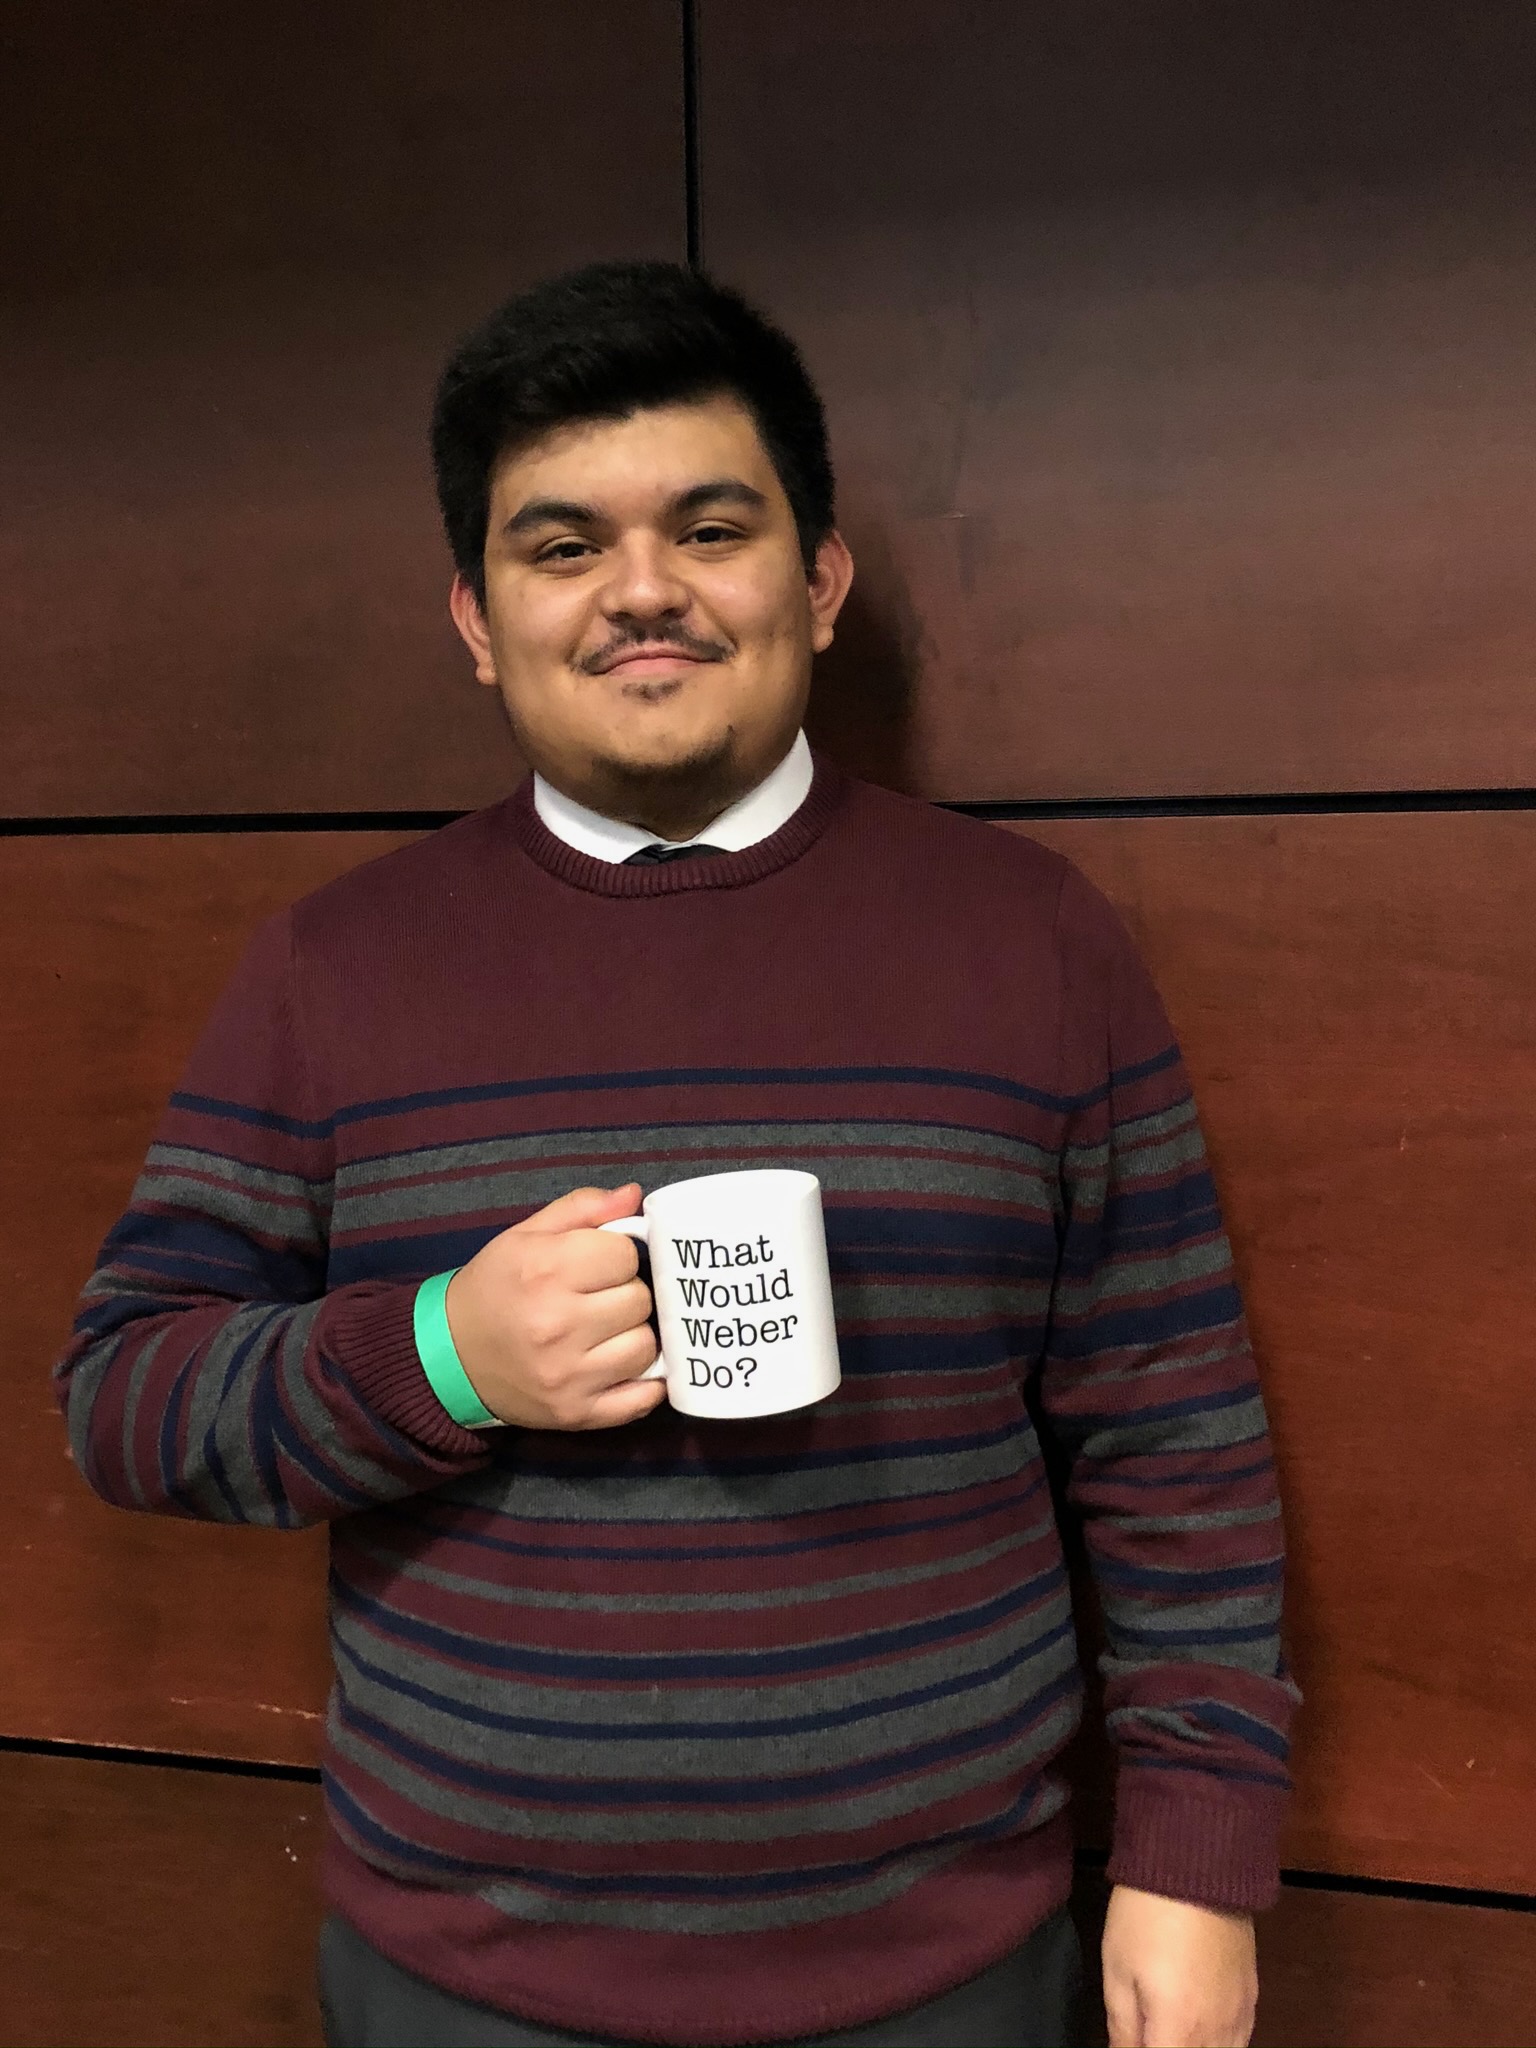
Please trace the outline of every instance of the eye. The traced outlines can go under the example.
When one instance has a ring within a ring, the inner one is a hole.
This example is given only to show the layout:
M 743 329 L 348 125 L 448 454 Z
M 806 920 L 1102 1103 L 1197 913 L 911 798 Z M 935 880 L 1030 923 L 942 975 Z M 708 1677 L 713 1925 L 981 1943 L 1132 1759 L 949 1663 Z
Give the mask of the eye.
M 736 540 L 742 537 L 738 529 L 718 521 L 709 521 L 691 530 L 686 537 L 689 541 L 711 546 Z
M 579 561 L 594 551 L 591 543 L 570 536 L 550 543 L 538 552 L 534 560 L 539 564 L 563 564 Z

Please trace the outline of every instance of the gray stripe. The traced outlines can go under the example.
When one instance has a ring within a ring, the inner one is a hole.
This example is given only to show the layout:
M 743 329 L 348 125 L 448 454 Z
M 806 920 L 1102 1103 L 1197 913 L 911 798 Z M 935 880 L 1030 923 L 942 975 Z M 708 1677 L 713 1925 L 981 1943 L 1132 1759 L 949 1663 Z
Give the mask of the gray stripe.
M 1203 1242 L 1187 1245 L 1175 1253 L 1146 1256 L 1127 1253 L 1103 1263 L 1089 1283 L 1063 1282 L 1058 1291 L 1059 1311 L 1075 1318 L 1114 1303 L 1183 1286 L 1230 1271 L 1232 1260 L 1225 1236 L 1219 1234 Z
M 860 1594 L 922 1583 L 979 1569 L 1037 1541 L 1053 1521 L 1049 1515 L 1030 1527 L 973 1550 L 913 1565 L 817 1580 L 795 1587 L 779 1586 L 753 1592 L 737 1589 L 717 1594 L 595 1594 L 581 1589 L 566 1593 L 536 1590 L 447 1571 L 354 1539 L 356 1546 L 399 1581 L 434 1587 L 495 1605 L 547 1611 L 630 1615 L 647 1614 L 734 1613 L 751 1610 L 800 1609 Z
M 814 1871 L 805 1872 L 807 1891 L 763 1901 L 734 1903 L 579 1899 L 562 1894 L 552 1898 L 526 1887 L 503 1881 L 485 1887 L 480 1896 L 501 1911 L 527 1920 L 702 1934 L 754 1932 L 839 1918 L 898 1897 L 916 1882 L 966 1852 L 973 1844 L 965 1841 L 908 1856 L 858 1882 L 813 1892 Z M 1042 1825 L 1066 1804 L 1066 1789 L 1052 1785 L 1044 1787 L 1034 1825 Z
M 531 1163 L 462 1179 L 427 1180 L 363 1193 L 344 1192 L 338 1184 L 335 1227 L 338 1233 L 480 1212 L 542 1207 L 578 1185 L 569 1166 Z M 952 1196 L 993 1201 L 1042 1215 L 1053 1214 L 1050 1191 L 1037 1166 L 1015 1168 L 884 1152 L 874 1156 L 817 1158 L 812 1162 L 824 1189 L 833 1195 L 915 1194 L 937 1200 Z M 637 1142 L 622 1156 L 622 1170 L 655 1188 L 705 1170 L 725 1172 L 762 1164 L 739 1151 L 712 1153 L 707 1160 L 658 1175 L 648 1174 L 645 1147 Z M 781 1151 L 779 1158 L 800 1157 Z
M 1260 1506 L 1169 1515 L 1115 1515 L 1114 1520 L 1117 1529 L 1137 1533 L 1178 1533 L 1194 1529 L 1248 1526 L 1279 1519 L 1280 1511 L 1278 1500 Z
M 1157 1645 L 1144 1639 L 1163 1633 L 1187 1635 L 1193 1629 L 1210 1638 L 1225 1630 L 1262 1626 L 1277 1632 L 1281 1608 L 1278 1590 L 1258 1595 L 1234 1595 L 1215 1601 L 1190 1600 L 1166 1604 L 1115 1597 L 1103 1602 L 1112 1630 L 1117 1622 L 1134 1629 L 1141 1640 L 1137 1648 L 1156 1656 Z M 1176 1660 L 1189 1657 L 1189 1642 L 1173 1646 L 1168 1654 Z
M 1101 1135 L 1085 1141 L 1070 1141 L 1063 1149 L 1063 1158 L 1072 1161 L 1074 1174 L 1098 1157 L 1107 1159 L 1112 1144 L 1117 1152 L 1126 1145 L 1136 1146 L 1181 1131 L 1197 1123 L 1196 1106 L 1191 1098 L 1185 1097 L 1170 1107 L 1139 1118 L 1121 1120 Z
M 540 1166 L 556 1153 L 565 1158 L 624 1162 L 692 1149 L 710 1158 L 720 1153 L 819 1158 L 822 1153 L 856 1148 L 909 1155 L 922 1151 L 977 1157 L 1055 1177 L 1055 1154 L 1020 1137 L 960 1127 L 870 1120 L 864 1121 L 631 1126 L 544 1131 L 376 1157 L 339 1167 L 336 1186 L 355 1196 L 402 1177 L 453 1175 L 488 1167 Z M 679 1167 L 676 1178 L 686 1178 L 694 1169 Z
M 1010 1282 L 989 1277 L 969 1285 L 919 1281 L 889 1281 L 861 1276 L 857 1281 L 834 1280 L 835 1308 L 840 1322 L 900 1320 L 909 1327 L 935 1321 L 976 1324 L 1005 1315 L 1011 1321 L 1029 1317 L 1043 1321 L 1051 1300 L 1051 1280 Z
M 864 1882 L 831 1888 L 813 1896 L 782 1896 L 770 1901 L 726 1905 L 665 1900 L 592 1900 L 561 1893 L 549 1895 L 509 1880 L 493 1880 L 472 1893 L 501 1915 L 534 1923 L 622 1927 L 648 1931 L 682 1933 L 754 1932 L 830 1919 L 895 1898 L 932 1871 L 966 1852 L 971 1844 L 964 1842 L 899 1860 Z M 358 1840 L 333 1805 L 329 1814 L 332 1825 L 362 1861 L 414 1884 L 422 1883 L 419 1863 L 381 1853 L 373 1841 Z M 1039 1815 L 1043 1822 L 1066 1801 L 1064 1790 Z M 370 1815 L 381 1833 L 389 1833 L 376 1816 Z M 807 1883 L 814 1882 L 814 1872 L 806 1872 Z M 1047 1787 L 1047 1801 L 1057 1791 Z
M 1104 1460 L 1125 1456 L 1145 1458 L 1181 1451 L 1225 1449 L 1264 1437 L 1267 1426 L 1263 1403 L 1257 1392 L 1248 1401 L 1208 1408 L 1161 1419 L 1127 1417 L 1123 1426 L 1088 1430 L 1081 1443 L 1082 1454 L 1092 1460 Z
M 125 1395 L 121 1437 L 122 1458 L 129 1490 L 136 1506 L 142 1509 L 148 1505 L 139 1477 L 134 1449 L 138 1408 L 158 1351 L 170 1333 L 168 1326 L 156 1332 L 144 1341 L 130 1365 L 128 1388 Z
M 1127 1365 L 1095 1362 L 1091 1383 L 1095 1391 L 1110 1385 L 1135 1386 L 1150 1378 L 1186 1373 L 1213 1363 L 1241 1361 L 1245 1377 L 1253 1371 L 1251 1359 L 1246 1351 L 1225 1340 L 1202 1350 L 1175 1349 L 1166 1353 L 1149 1356 L 1135 1355 Z
M 617 1773 L 679 1784 L 742 1775 L 743 1754 L 770 1744 L 774 1774 L 785 1775 L 845 1767 L 998 1720 L 1074 1670 L 1077 1662 L 1065 1591 L 1014 1623 L 995 1626 L 978 1641 L 954 1643 L 880 1667 L 751 1688 L 637 1685 L 607 1692 L 527 1684 L 448 1664 L 392 1641 L 387 1645 L 387 1679 L 371 1679 L 344 1651 L 379 1664 L 380 1644 L 369 1632 L 332 1611 L 339 1690 L 361 1711 L 444 1753 L 481 1766 L 505 1767 L 514 1744 L 519 1766 L 542 1776 L 605 1780 Z M 464 1719 L 454 1703 L 514 1720 L 561 1723 L 560 1734 L 519 1733 Z M 745 1737 L 737 1731 L 748 1714 L 771 1732 Z M 1021 1661 L 1000 1676 L 981 1675 L 1015 1652 Z M 444 1700 L 442 1707 L 397 1689 L 407 1686 Z M 636 1733 L 618 1737 L 608 1731 L 631 1720 Z M 882 1704 L 914 1694 L 931 1695 L 903 1704 Z M 797 1726 L 813 1716 L 827 1725 Z
M 251 1450 L 249 1405 L 252 1379 L 280 1324 L 293 1312 L 289 1307 L 255 1303 L 233 1311 L 207 1342 L 194 1377 L 189 1400 L 183 1482 L 200 1512 L 225 1523 L 235 1517 L 213 1477 L 205 1449 L 210 1432 L 229 1487 L 240 1503 L 240 1520 L 256 1526 L 274 1526 L 277 1520 L 276 1506 Z M 227 1393 L 224 1385 L 236 1351 L 252 1338 L 251 1355 Z
M 820 1835 L 841 1836 L 929 1810 L 942 1801 L 1002 1780 L 1022 1778 L 1063 1745 L 1077 1725 L 1076 1704 L 1060 1703 L 1025 1740 L 1017 1739 L 940 1770 L 904 1776 L 873 1791 L 822 1796 L 792 1804 L 649 1807 L 618 1810 L 577 1804 L 560 1808 L 526 1807 L 496 1802 L 490 1792 L 459 1793 L 439 1778 L 423 1775 L 338 1727 L 332 1734 L 333 1749 L 417 1808 L 453 1825 L 514 1840 L 571 1842 L 618 1847 L 657 1844 L 751 1841 L 769 1843 Z M 895 1771 L 907 1769 L 899 1755 L 891 1759 Z M 623 1787 L 615 1787 L 615 1801 L 624 1799 Z M 985 1738 L 985 1722 L 975 1732 Z
M 300 1196 L 289 1202 L 264 1199 L 228 1184 L 212 1185 L 174 1174 L 146 1173 L 141 1175 L 133 1197 L 136 1208 L 155 1203 L 226 1222 L 248 1236 L 256 1235 L 280 1240 L 285 1247 L 312 1253 L 324 1248 L 325 1220 Z
M 890 1457 L 824 1467 L 800 1467 L 767 1474 L 710 1471 L 681 1475 L 641 1471 L 562 1478 L 498 1464 L 453 1479 L 434 1491 L 434 1499 L 499 1512 L 524 1522 L 543 1521 L 577 1526 L 624 1522 L 647 1524 L 756 1521 L 935 1494 L 962 1494 L 995 1481 L 1032 1472 L 1039 1454 L 1033 1430 L 1021 1413 L 1017 1430 L 996 1444 L 904 1458 Z
M 146 1158 L 146 1171 L 182 1172 L 209 1176 L 218 1181 L 238 1185 L 252 1192 L 294 1197 L 323 1205 L 328 1200 L 332 1182 L 329 1176 L 311 1180 L 299 1174 L 255 1165 L 224 1153 L 210 1152 L 196 1148 L 158 1143 L 151 1145 Z

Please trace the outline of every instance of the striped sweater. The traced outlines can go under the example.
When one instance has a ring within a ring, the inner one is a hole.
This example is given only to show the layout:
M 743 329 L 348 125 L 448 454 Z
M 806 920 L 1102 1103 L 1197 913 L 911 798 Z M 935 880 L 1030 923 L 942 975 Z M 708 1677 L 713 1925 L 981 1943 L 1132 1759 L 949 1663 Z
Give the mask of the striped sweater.
M 1119 1758 L 1112 1878 L 1212 1905 L 1252 1909 L 1274 1895 L 1291 1689 L 1279 1652 L 1280 1526 L 1264 1415 L 1194 1108 L 1161 1006 L 1115 915 L 1067 862 L 1033 844 L 843 778 L 823 761 L 804 807 L 770 840 L 709 862 L 617 868 L 564 846 L 517 795 L 331 884 L 260 930 L 205 1033 L 86 1293 L 60 1379 L 79 1467 L 102 1497 L 125 1508 L 283 1527 L 329 1522 L 334 1670 L 324 1758 L 331 1903 L 398 1963 L 456 1993 L 556 2027 L 674 2044 L 756 2042 L 857 2025 L 936 1995 L 999 1958 L 1067 1895 L 1071 1860 L 1059 1755 L 1078 1721 L 1082 1688 L 1047 1453 L 1083 1532 L 1104 1621 L 1107 1715 Z M 657 1413 L 611 1433 L 463 1432 L 434 1399 L 412 1344 L 415 1287 L 574 1185 L 670 1180 L 767 1164 L 811 1169 L 823 1183 L 844 1382 L 819 1408 L 743 1424 Z

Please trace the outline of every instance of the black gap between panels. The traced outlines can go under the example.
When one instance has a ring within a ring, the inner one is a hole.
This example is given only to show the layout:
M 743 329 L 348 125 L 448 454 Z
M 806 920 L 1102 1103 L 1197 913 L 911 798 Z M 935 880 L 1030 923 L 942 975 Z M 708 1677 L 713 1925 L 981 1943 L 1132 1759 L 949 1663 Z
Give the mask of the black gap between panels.
M 699 140 L 699 48 L 697 0 L 680 0 L 686 261 L 690 269 L 697 271 L 702 265 L 700 163 Z
M 109 1745 L 0 1735 L 0 1756 L 11 1754 L 172 1769 L 198 1774 L 241 1777 L 318 1785 L 321 1773 L 313 1767 Z
M 1305 792 L 1174 797 L 939 800 L 935 807 L 994 823 L 1073 819 L 1196 818 L 1523 811 L 1536 809 L 1536 788 L 1493 788 L 1489 789 Z M 0 837 L 91 836 L 212 833 L 430 831 L 468 814 L 458 809 L 233 812 L 0 818 Z

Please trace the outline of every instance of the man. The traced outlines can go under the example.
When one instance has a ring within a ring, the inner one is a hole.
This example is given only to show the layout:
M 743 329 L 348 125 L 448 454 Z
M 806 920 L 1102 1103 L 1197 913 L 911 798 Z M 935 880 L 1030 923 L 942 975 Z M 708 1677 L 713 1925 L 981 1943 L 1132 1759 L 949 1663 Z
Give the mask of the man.
M 791 344 L 732 295 L 671 265 L 598 265 L 514 300 L 457 351 L 441 382 L 433 436 L 458 627 L 537 775 L 509 800 L 324 888 L 260 931 L 211 1022 L 87 1294 L 61 1376 L 80 1470 L 118 1505 L 279 1526 L 331 1522 L 335 1683 L 326 1738 L 329 1922 L 322 1960 L 331 2039 L 342 2042 L 1047 2043 L 1065 2039 L 1074 1972 L 1066 1792 L 1053 1766 L 1078 1719 L 1081 1682 L 1040 1434 L 1053 1440 L 1102 1598 L 1108 1719 L 1121 1760 L 1103 1972 L 1116 2043 L 1243 2043 L 1255 1997 L 1251 1911 L 1273 1898 L 1290 1688 L 1279 1652 L 1280 1529 L 1263 1415 L 1196 1120 L 1165 1018 L 1118 921 L 1066 862 L 1029 843 L 846 779 L 799 736 L 814 655 L 830 643 L 849 581 L 819 403 Z M 634 1243 L 598 1228 L 668 1181 L 767 1163 L 812 1169 L 824 1184 L 844 1381 L 824 1405 L 759 1422 L 694 1422 L 665 1406 Z

